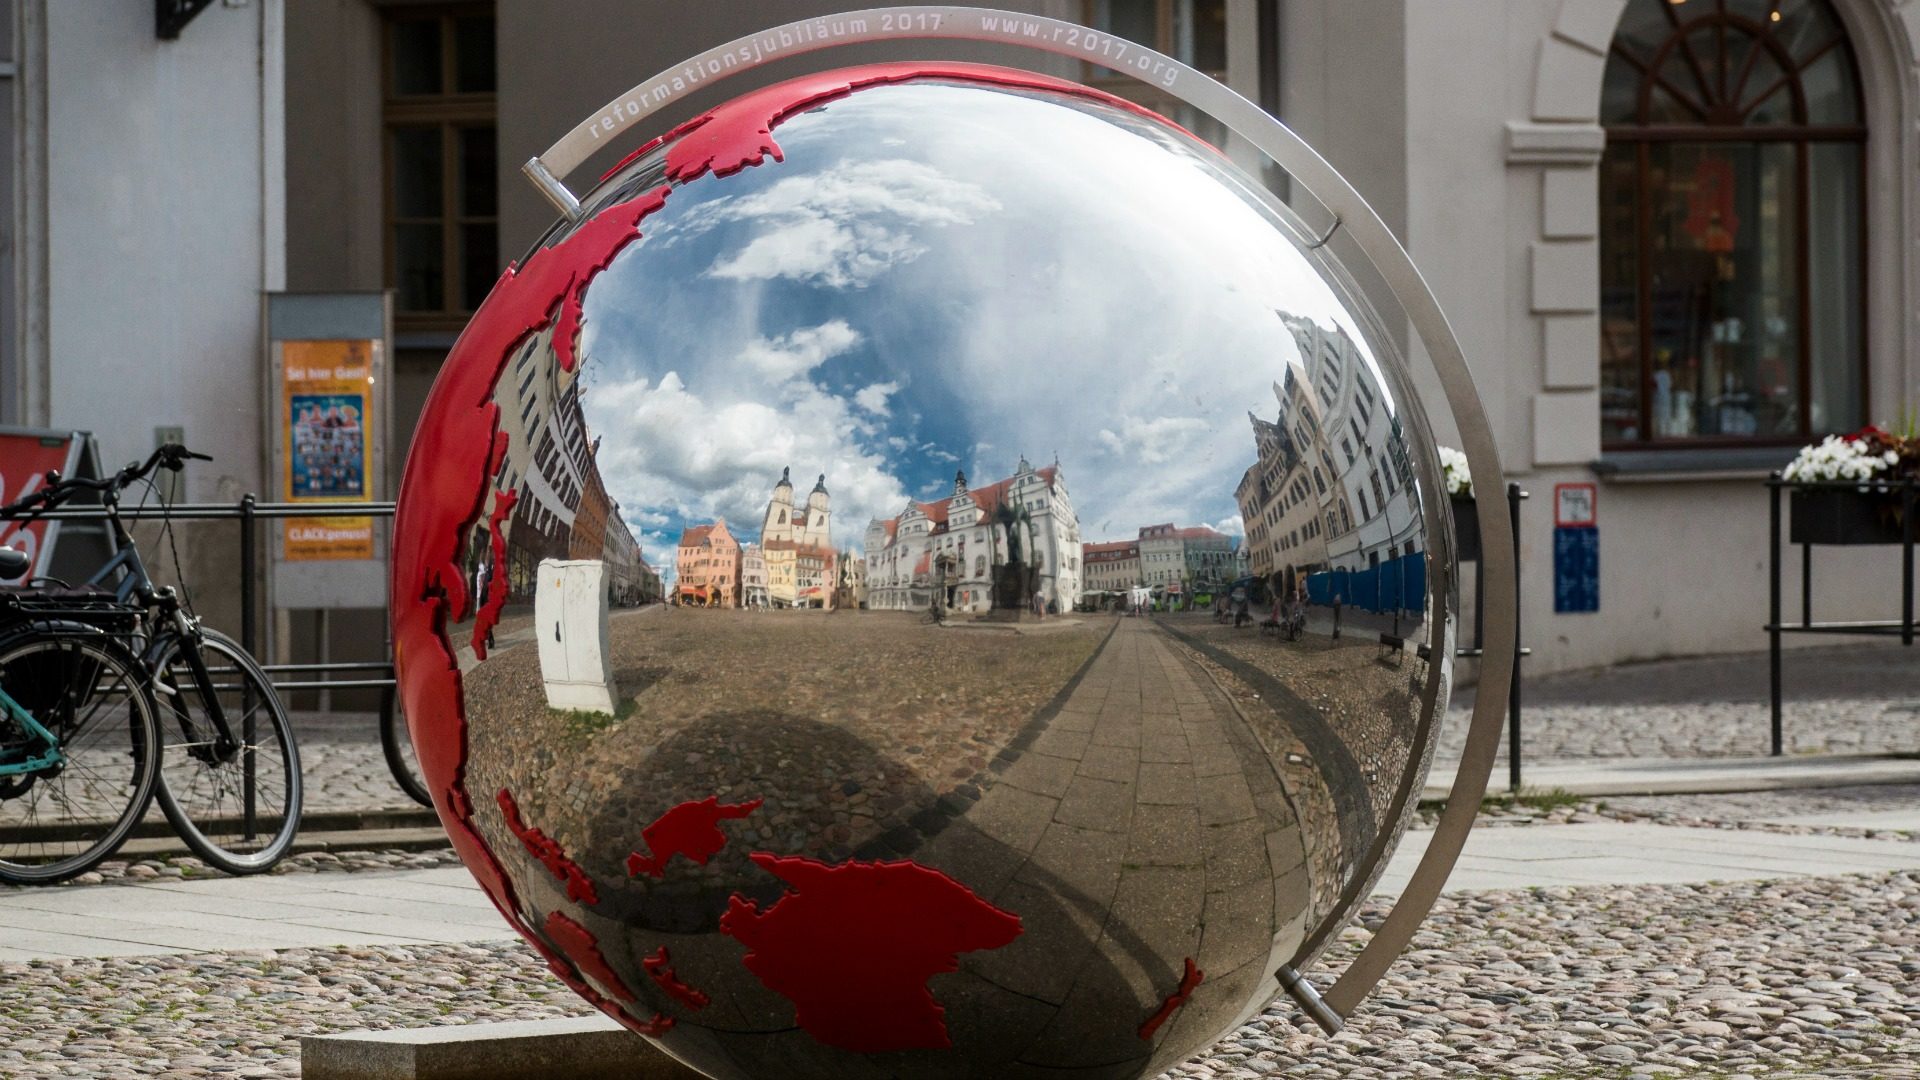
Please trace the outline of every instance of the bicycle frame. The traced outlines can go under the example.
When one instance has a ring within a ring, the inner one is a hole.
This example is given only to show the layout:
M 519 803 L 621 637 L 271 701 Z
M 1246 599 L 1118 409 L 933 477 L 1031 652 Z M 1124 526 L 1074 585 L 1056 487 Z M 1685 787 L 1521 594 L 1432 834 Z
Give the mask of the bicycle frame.
M 32 773 L 64 763 L 66 759 L 56 736 L 5 692 L 4 688 L 0 688 L 0 710 L 24 727 L 29 736 L 45 745 L 47 749 L 41 755 L 13 763 L 0 763 L 0 777 Z
M 144 623 L 158 616 L 172 622 L 173 635 L 167 634 L 161 626 L 147 625 L 148 644 L 140 658 L 157 707 L 165 700 L 165 712 L 172 715 L 191 744 L 199 741 L 192 719 L 171 700 L 177 692 L 160 682 L 161 665 L 174 636 L 191 644 L 198 644 L 198 621 L 185 613 L 170 589 L 156 588 L 138 550 L 119 515 L 118 491 L 104 491 L 102 501 L 115 541 L 116 553 L 84 582 L 87 586 L 110 585 L 117 604 L 140 607 Z M 187 667 L 204 702 L 214 730 L 210 754 L 225 761 L 251 740 L 252 731 L 246 732 L 244 741 L 235 739 L 210 674 L 195 647 L 185 650 Z

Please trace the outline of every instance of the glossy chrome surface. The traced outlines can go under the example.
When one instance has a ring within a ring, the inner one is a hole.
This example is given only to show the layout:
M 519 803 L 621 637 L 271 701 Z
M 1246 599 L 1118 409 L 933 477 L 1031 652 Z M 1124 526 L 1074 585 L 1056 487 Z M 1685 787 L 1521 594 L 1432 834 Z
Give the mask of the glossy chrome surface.
M 714 1076 L 1145 1076 L 1200 1049 L 1279 993 L 1278 972 L 1307 966 L 1385 862 L 1427 769 L 1430 726 L 1446 699 L 1453 578 L 1436 453 L 1398 357 L 1280 215 L 1220 155 L 1159 120 L 1082 93 L 977 74 L 907 78 L 894 73 L 783 114 L 761 163 L 687 170 L 675 147 L 729 130 L 717 120 L 620 168 L 495 291 L 430 401 L 402 499 L 396 593 L 443 612 L 458 705 L 435 711 L 448 686 L 418 627 L 401 626 L 402 673 L 423 765 L 454 840 L 508 915 L 579 990 Z M 1304 633 L 1268 632 L 1296 595 L 1306 599 Z

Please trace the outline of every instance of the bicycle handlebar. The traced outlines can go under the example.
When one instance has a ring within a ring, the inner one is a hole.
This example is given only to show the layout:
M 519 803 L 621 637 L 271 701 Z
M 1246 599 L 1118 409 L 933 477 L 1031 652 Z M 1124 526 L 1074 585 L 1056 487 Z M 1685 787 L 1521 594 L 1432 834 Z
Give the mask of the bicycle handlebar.
M 65 502 L 74 493 L 83 490 L 100 492 L 114 497 L 126 486 L 147 476 L 157 467 L 164 467 L 172 471 L 180 471 L 187 459 L 211 461 L 211 456 L 195 452 L 178 443 L 165 443 L 155 449 L 144 462 L 131 462 L 110 477 L 101 479 L 61 478 L 56 471 L 48 473 L 49 482 L 38 491 L 0 509 L 0 520 L 15 519 L 27 514 L 29 521 Z

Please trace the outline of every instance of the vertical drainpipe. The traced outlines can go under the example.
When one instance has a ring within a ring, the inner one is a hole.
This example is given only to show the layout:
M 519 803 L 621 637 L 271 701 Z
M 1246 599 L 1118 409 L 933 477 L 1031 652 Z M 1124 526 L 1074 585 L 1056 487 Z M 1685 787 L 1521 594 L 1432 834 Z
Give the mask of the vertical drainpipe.
M 8 420 L 34 427 L 51 427 L 51 381 L 49 336 L 48 171 L 47 138 L 47 0 L 15 0 L 14 145 L 12 149 L 15 185 L 12 211 L 16 230 L 13 288 L 15 292 L 14 385 L 4 388 L 13 402 Z

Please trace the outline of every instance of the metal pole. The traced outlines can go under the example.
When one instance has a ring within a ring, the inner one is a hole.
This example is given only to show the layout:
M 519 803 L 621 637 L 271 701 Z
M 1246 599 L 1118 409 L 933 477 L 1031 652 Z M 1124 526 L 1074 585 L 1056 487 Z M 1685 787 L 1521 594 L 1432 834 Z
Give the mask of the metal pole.
M 242 646 L 250 656 L 254 653 L 256 629 L 255 600 L 256 547 L 255 526 L 255 496 L 249 492 L 240 502 L 242 593 Z M 256 738 L 255 706 L 251 684 L 243 679 L 242 757 L 243 783 L 242 829 L 245 840 L 252 841 L 256 832 L 257 793 L 256 788 L 256 757 L 253 749 Z
M 1522 653 L 1521 632 L 1522 605 L 1516 602 L 1515 614 L 1514 664 L 1512 672 L 1509 695 L 1509 774 L 1510 790 L 1517 795 L 1522 787 L 1521 682 L 1520 661 Z M 1521 572 L 1519 518 L 1522 493 L 1517 483 L 1509 483 L 1507 492 L 1515 549 L 1515 600 L 1521 595 Z
M 1915 635 L 1914 603 L 1915 597 L 1914 541 L 1916 532 L 1915 511 L 1915 483 L 1910 478 L 1902 486 L 1902 603 L 1903 619 L 1901 635 L 1903 646 L 1913 646 Z
M 255 653 L 256 645 L 255 579 L 256 569 L 255 508 L 257 504 L 255 496 L 250 493 L 241 498 L 239 506 L 240 526 L 241 587 L 241 644 L 250 655 Z
M 1810 626 L 1813 622 L 1811 615 L 1811 597 L 1812 593 L 1811 578 L 1811 561 L 1812 543 L 1807 542 L 1800 544 L 1801 554 L 1801 590 L 1802 626 Z
M 1782 675 L 1781 632 L 1782 610 L 1781 563 L 1782 559 L 1780 533 L 1782 487 L 1776 472 L 1770 480 L 1770 612 L 1769 625 L 1771 754 L 1778 757 L 1782 752 Z

